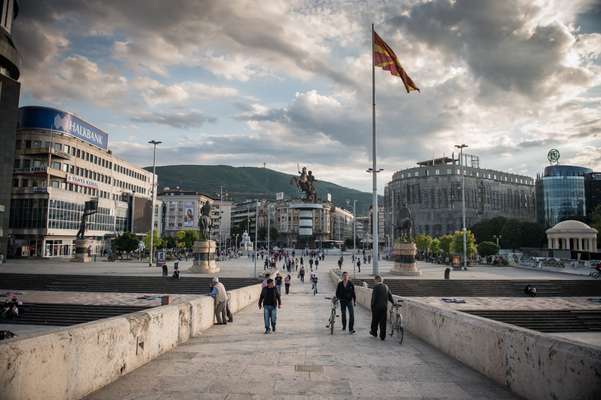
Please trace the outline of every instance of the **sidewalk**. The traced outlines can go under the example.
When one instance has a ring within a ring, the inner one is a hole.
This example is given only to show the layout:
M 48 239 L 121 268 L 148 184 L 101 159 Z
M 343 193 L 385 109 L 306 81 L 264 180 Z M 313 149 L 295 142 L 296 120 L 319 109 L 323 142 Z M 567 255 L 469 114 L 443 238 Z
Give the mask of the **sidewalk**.
M 402 347 L 394 340 L 380 341 L 369 336 L 370 314 L 366 309 L 356 307 L 356 335 L 340 332 L 340 320 L 332 337 L 326 327 L 330 304 L 324 297 L 333 295 L 334 286 L 328 279 L 327 268 L 320 267 L 320 294 L 312 296 L 310 283 L 301 284 L 295 277 L 290 296 L 283 295 L 283 306 L 278 313 L 277 334 L 264 335 L 262 312 L 252 305 L 235 315 L 235 322 L 226 326 L 215 326 L 202 335 L 193 339 L 106 387 L 88 396 L 87 400 L 116 399 L 365 399 L 371 398 L 390 399 L 413 399 L 434 398 L 457 399 L 516 399 L 508 390 L 408 334 Z M 335 260 L 326 264 L 331 268 Z

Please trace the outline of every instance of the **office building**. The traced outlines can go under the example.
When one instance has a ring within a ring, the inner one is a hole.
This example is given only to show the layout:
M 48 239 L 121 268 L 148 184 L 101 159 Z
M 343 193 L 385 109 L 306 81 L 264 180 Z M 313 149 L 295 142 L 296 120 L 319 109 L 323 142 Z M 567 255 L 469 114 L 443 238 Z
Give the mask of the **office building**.
M 591 169 L 579 166 L 561 165 L 550 165 L 545 168 L 542 176 L 537 176 L 536 185 L 537 211 L 537 218 L 538 222 L 550 228 L 563 220 L 578 217 L 586 218 L 587 210 L 585 188 L 585 176 L 593 172 Z
M 20 57 L 13 43 L 11 34 L 13 21 L 18 15 L 18 2 L 14 0 L 0 0 L 0 139 L 3 144 L 0 148 L 0 258 L 4 258 L 7 254 L 8 233 L 12 175 L 15 155 L 16 126 L 17 126 L 20 85 L 18 81 L 20 74 Z
M 11 184 L 12 192 L 10 215 L 10 256 L 67 257 L 73 255 L 73 242 L 79 229 L 85 201 L 93 199 L 98 199 L 97 213 L 88 218 L 85 237 L 92 240 L 94 254 L 100 254 L 110 246 L 110 239 L 125 231 L 146 232 L 150 225 L 152 173 L 114 156 L 108 146 L 108 134 L 73 114 L 52 108 L 31 106 L 20 109 L 15 142 L 16 152 Z
M 534 179 L 521 175 L 488 169 L 480 168 L 479 157 L 463 153 L 463 159 L 454 156 L 438 158 L 417 163 L 417 167 L 402 170 L 394 173 L 392 180 L 385 186 L 384 212 L 386 216 L 385 223 L 386 234 L 393 236 L 392 221 L 398 222 L 399 211 L 406 205 L 411 212 L 416 234 L 442 235 L 462 229 L 462 173 L 465 178 L 465 194 L 466 224 L 468 228 L 480 221 L 498 216 L 526 221 L 535 221 Z
M 586 208 L 588 218 L 590 219 L 593 211 L 599 206 L 601 206 L 601 172 L 592 172 L 585 174 L 585 186 Z

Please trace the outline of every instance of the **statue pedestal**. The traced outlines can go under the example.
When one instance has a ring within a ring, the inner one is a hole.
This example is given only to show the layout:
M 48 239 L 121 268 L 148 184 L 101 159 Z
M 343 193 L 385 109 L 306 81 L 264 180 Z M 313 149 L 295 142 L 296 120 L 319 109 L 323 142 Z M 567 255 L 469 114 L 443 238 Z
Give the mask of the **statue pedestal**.
M 86 239 L 75 239 L 75 251 L 74 256 L 72 260 L 74 262 L 82 262 L 87 263 L 92 261 L 92 257 L 89 255 L 88 250 L 92 244 L 92 240 Z
M 206 241 L 195 241 L 193 245 L 193 265 L 185 272 L 207 274 L 212 274 L 220 271 L 216 264 L 215 258 L 216 242 L 212 240 Z
M 393 249 L 392 255 L 395 263 L 393 268 L 390 270 L 391 274 L 407 276 L 420 276 L 421 274 L 416 265 L 415 255 L 417 250 L 415 243 L 396 243 Z

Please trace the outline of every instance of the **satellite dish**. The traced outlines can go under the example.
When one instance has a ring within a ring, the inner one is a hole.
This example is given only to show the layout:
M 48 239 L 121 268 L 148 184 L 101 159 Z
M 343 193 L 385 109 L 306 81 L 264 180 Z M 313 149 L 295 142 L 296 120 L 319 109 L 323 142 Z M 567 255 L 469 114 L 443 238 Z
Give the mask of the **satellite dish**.
M 560 156 L 560 154 L 558 150 L 556 149 L 551 149 L 548 153 L 547 157 L 550 163 L 553 164 L 557 164 L 559 160 Z

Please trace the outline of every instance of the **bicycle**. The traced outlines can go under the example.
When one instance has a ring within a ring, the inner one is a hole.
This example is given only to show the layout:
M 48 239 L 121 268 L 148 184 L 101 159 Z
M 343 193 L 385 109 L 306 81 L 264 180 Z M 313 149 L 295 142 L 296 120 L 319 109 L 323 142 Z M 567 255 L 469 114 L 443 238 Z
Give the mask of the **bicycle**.
M 335 322 L 337 315 L 338 317 L 337 312 L 338 298 L 336 297 L 326 297 L 326 299 L 331 300 L 332 305 L 331 308 L 330 317 L 328 323 L 329 324 L 325 327 L 330 329 L 330 334 L 333 335 L 334 331 Z
M 601 271 L 597 270 L 593 270 L 595 271 L 590 272 L 589 276 L 595 279 L 597 279 L 601 278 Z
M 401 311 L 402 303 L 402 299 L 392 304 L 389 312 L 390 316 L 390 321 L 391 327 L 390 336 L 393 338 L 395 331 L 399 339 L 399 344 L 402 344 L 404 337 L 403 317 Z

